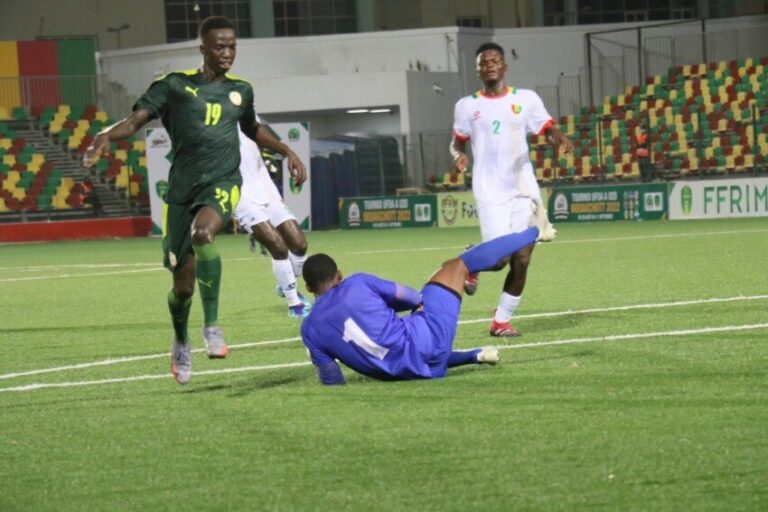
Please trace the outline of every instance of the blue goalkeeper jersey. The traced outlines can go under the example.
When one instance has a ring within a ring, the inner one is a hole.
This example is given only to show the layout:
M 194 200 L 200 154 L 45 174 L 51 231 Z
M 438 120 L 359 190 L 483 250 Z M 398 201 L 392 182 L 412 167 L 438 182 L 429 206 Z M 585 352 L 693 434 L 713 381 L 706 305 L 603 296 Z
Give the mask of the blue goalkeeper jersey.
M 434 347 L 430 339 L 425 339 L 419 328 L 420 324 L 409 321 L 410 317 L 399 318 L 397 312 L 411 309 L 421 303 L 421 295 L 416 290 L 367 274 L 360 273 L 350 276 L 318 298 L 309 315 L 303 322 L 301 330 L 303 341 L 309 352 L 313 364 L 319 368 L 335 365 L 336 359 L 359 373 L 382 380 L 397 380 L 437 377 L 429 362 L 433 355 Z

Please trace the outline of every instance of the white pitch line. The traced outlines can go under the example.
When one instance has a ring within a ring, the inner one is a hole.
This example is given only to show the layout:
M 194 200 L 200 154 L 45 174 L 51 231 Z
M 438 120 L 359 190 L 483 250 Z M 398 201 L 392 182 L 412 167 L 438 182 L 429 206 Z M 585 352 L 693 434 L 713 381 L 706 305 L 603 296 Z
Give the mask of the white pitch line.
M 662 337 L 687 336 L 699 334 L 709 334 L 721 332 L 730 332 L 761 329 L 768 329 L 768 323 L 729 326 L 711 327 L 673 331 L 665 331 L 646 333 L 639 333 L 587 338 L 579 338 L 511 345 L 496 346 L 500 349 L 513 349 L 532 348 L 545 346 L 628 340 Z M 63 388 L 150 380 L 167 379 L 171 376 L 167 374 L 152 374 L 118 378 L 84 381 L 73 381 L 54 383 L 36 383 L 14 387 L 0 388 L 0 393 L 7 392 L 22 392 L 53 388 Z M 311 361 L 305 361 L 270 365 L 250 366 L 195 372 L 194 375 L 215 375 L 307 366 L 311 365 Z
M 740 296 L 725 298 L 716 298 L 649 304 L 643 304 L 579 310 L 569 310 L 516 316 L 516 320 L 535 318 L 565 316 L 578 314 L 640 309 L 645 309 L 714 303 L 768 299 L 768 295 L 757 295 L 755 296 Z M 168 352 L 145 355 L 120 357 L 91 362 L 4 374 L 0 375 L 0 380 L 4 380 L 41 374 L 83 369 L 101 366 L 108 366 L 138 361 L 168 357 Z M 290 343 L 300 341 L 300 336 L 282 339 L 259 341 L 230 345 L 230 349 L 249 348 L 270 345 Z M 489 318 L 459 320 L 458 325 L 488 322 Z M 193 353 L 205 352 L 205 349 L 192 349 Z
M 694 233 L 679 233 L 655 235 L 648 235 L 624 237 L 596 238 L 590 239 L 564 240 L 557 240 L 546 245 L 590 243 L 625 241 L 638 241 L 654 239 L 659 239 L 680 238 L 702 236 L 731 235 L 757 233 L 763 233 L 768 232 L 768 229 L 755 229 L 753 230 L 719 231 L 714 231 Z M 465 246 L 445 246 L 441 247 L 430 247 L 406 249 L 375 250 L 350 252 L 349 255 L 366 255 L 389 254 L 436 251 L 445 250 L 464 250 Z
M 570 315 L 596 313 L 622 311 L 641 309 L 650 309 L 714 303 L 768 299 L 768 295 L 757 295 L 753 296 L 739 296 L 724 298 L 714 298 L 672 302 L 649 304 L 643 304 L 597 308 L 578 310 L 569 310 L 554 312 L 537 313 L 515 316 L 515 320 L 524 319 L 553 317 Z M 470 324 L 488 321 L 488 319 L 482 318 L 462 321 L 459 324 Z
M 754 229 L 752 230 L 718 231 L 712 231 L 696 233 L 685 233 L 654 235 L 647 235 L 631 237 L 597 238 L 592 239 L 558 240 L 546 245 L 590 243 L 625 241 L 639 241 L 653 239 L 667 239 L 702 236 L 733 235 L 768 232 L 768 229 Z M 152 271 L 163 270 L 163 267 L 158 267 L 156 262 L 89 264 L 64 264 L 45 266 L 15 267 L 8 267 L 0 268 L 0 272 L 25 272 L 51 270 L 70 268 L 107 268 L 137 266 L 152 266 L 153 268 L 144 271 Z M 355 255 L 402 254 L 418 252 L 427 252 L 448 250 L 455 251 L 465 250 L 463 245 L 461 246 L 426 247 L 421 248 L 360 251 L 346 252 L 339 255 Z M 136 272 L 128 270 L 109 273 L 65 274 L 54 276 L 40 276 L 32 278 L 16 278 L 0 279 L 0 282 L 10 282 L 49 279 L 90 277 L 126 274 Z M 254 257 L 237 257 L 235 258 L 227 258 L 226 261 L 253 261 Z
M 166 270 L 162 267 L 157 267 L 155 268 L 109 272 L 104 272 L 81 274 L 63 274 L 52 276 L 35 276 L 15 278 L 10 278 L 0 279 L 0 282 L 10 282 L 29 281 L 54 279 L 71 278 L 87 278 L 99 276 L 120 275 L 139 273 L 152 272 L 160 270 Z
M 62 388 L 130 382 L 149 380 L 169 379 L 173 376 L 165 372 L 164 374 L 152 374 L 128 377 L 86 381 L 75 381 L 56 383 L 37 383 L 14 387 L 4 388 L 0 388 L 0 393 L 5 392 L 20 392 L 51 388 Z M 239 367 L 215 370 L 210 370 L 194 372 L 194 376 L 205 375 L 212 375 L 223 374 L 286 368 L 298 367 L 311 365 L 310 361 L 268 365 Z
M 618 335 L 600 336 L 596 337 L 567 339 L 544 342 L 537 342 L 511 345 L 495 346 L 499 349 L 518 349 L 545 346 L 561 345 L 605 341 L 616 341 L 632 339 L 642 339 L 659 337 L 682 336 L 686 336 L 698 334 L 709 334 L 721 332 L 731 332 L 749 330 L 768 329 L 768 323 L 763 323 L 759 324 L 751 324 L 730 326 L 712 327 L 674 331 L 666 331 Z
M 138 361 L 169 357 L 169 352 L 145 355 L 113 358 L 92 362 L 48 368 L 18 372 L 0 375 L 0 380 L 4 380 L 21 377 L 41 374 L 83 369 L 88 368 L 102 366 L 108 366 Z M 229 345 L 229 349 L 240 348 L 248 348 L 258 346 L 287 343 L 301 340 L 300 336 L 292 338 L 280 339 Z M 201 348 L 190 351 L 194 353 L 205 352 L 205 349 Z

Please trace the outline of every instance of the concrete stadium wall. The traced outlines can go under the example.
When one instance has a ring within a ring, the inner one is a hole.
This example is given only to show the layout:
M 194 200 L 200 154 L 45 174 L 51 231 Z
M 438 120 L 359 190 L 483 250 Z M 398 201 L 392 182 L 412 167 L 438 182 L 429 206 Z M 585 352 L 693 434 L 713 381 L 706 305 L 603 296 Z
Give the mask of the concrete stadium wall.
M 120 32 L 120 41 L 123 48 L 165 43 L 166 38 L 164 2 L 153 0 L 116 1 L 112 0 L 71 0 L 61 1 L 39 0 L 1 0 L 0 5 L 0 40 L 31 40 L 39 37 L 62 36 L 95 36 L 98 40 L 98 46 L 103 50 L 117 49 L 117 34 L 107 32 L 107 27 L 115 27 L 127 22 L 131 27 Z

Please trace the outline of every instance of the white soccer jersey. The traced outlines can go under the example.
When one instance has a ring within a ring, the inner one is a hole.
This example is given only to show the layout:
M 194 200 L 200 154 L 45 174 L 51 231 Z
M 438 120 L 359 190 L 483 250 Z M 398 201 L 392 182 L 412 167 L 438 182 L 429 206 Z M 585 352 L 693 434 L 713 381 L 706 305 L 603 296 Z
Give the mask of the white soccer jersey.
M 264 205 L 276 201 L 283 201 L 277 188 L 272 180 L 257 144 L 239 130 L 241 150 L 241 158 L 240 171 L 242 176 L 243 182 L 241 189 L 241 197 L 251 203 L 260 204 Z
M 522 194 L 538 198 L 540 193 L 529 157 L 526 137 L 528 133 L 540 134 L 554 123 L 538 95 L 533 91 L 509 87 L 505 95 L 497 97 L 485 96 L 481 90 L 456 102 L 454 121 L 454 135 L 457 140 L 470 141 L 473 155 L 472 178 L 472 187 L 477 204 L 500 204 Z

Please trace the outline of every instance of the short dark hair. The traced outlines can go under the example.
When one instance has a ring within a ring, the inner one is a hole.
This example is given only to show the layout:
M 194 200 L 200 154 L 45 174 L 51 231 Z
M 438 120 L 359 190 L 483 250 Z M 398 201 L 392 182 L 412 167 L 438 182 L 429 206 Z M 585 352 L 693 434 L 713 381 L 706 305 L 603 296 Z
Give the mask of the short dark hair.
M 311 256 L 305 261 L 302 272 L 303 278 L 310 289 L 315 289 L 323 283 L 334 279 L 338 270 L 336 262 L 327 254 L 319 253 Z
M 202 41 L 211 30 L 222 29 L 230 29 L 235 30 L 235 25 L 230 19 L 222 16 L 212 16 L 207 18 L 201 23 L 199 33 L 201 41 Z
M 482 53 L 488 50 L 493 50 L 499 52 L 503 58 L 505 58 L 505 54 L 504 50 L 501 46 L 496 43 L 491 42 L 487 42 L 479 46 L 476 51 L 476 57 Z

